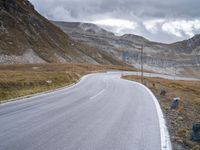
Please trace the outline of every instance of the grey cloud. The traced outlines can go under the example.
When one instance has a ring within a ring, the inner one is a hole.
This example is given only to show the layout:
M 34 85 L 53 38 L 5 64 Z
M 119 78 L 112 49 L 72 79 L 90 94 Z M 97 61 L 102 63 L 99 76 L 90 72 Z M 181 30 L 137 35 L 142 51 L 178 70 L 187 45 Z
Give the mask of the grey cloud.
M 165 19 L 166 21 L 175 20 L 189 20 L 200 19 L 200 10 L 199 8 L 200 4 L 200 0 L 139 0 L 30 0 L 35 6 L 38 11 L 48 18 L 53 20 L 72 21 L 80 21 L 84 22 L 100 20 L 107 18 L 114 18 L 127 20 L 139 23 L 137 29 L 129 30 L 131 29 L 123 29 L 124 33 L 128 32 L 141 35 L 147 37 L 152 40 L 156 40 L 164 42 L 172 42 L 177 40 L 181 40 L 188 37 L 188 35 L 184 33 L 180 34 L 184 37 L 179 37 L 175 36 L 169 32 L 167 33 L 162 30 L 162 26 L 158 28 L 159 32 L 153 33 L 146 29 L 143 23 L 148 20 L 157 19 Z M 200 32 L 200 29 L 193 28 L 193 33 L 197 33 Z M 116 30 L 109 27 L 105 27 L 110 30 L 114 31 Z M 185 32 L 184 30 L 179 32 Z
M 169 0 L 165 1 L 161 0 L 70 0 L 35 0 L 31 0 L 33 3 L 37 4 L 37 7 L 39 11 L 43 11 L 43 10 L 51 8 L 51 10 L 58 6 L 62 6 L 66 9 L 71 11 L 72 14 L 79 19 L 84 16 L 87 18 L 96 14 L 101 15 L 106 14 L 110 14 L 114 16 L 115 17 L 123 17 L 131 19 L 134 15 L 138 17 L 152 18 L 171 17 L 189 17 L 191 18 L 196 17 L 200 17 L 200 11 L 199 7 L 200 5 L 200 1 L 198 0 Z M 48 10 L 44 11 L 48 14 L 51 14 L 50 10 Z

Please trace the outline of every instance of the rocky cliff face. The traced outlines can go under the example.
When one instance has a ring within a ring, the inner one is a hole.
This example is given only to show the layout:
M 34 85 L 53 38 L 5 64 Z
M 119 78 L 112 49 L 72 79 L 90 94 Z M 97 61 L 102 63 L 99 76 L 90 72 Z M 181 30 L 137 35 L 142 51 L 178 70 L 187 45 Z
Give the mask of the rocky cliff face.
M 128 34 L 121 36 L 116 36 L 113 34 L 102 34 L 97 32 L 93 33 L 85 31 L 86 32 L 68 32 L 72 29 L 75 31 L 77 30 L 77 26 L 68 26 L 74 23 L 65 23 L 59 24 L 61 23 L 53 22 L 58 26 L 62 28 L 65 32 L 69 34 L 69 36 L 81 42 L 86 43 L 90 45 L 98 48 L 104 51 L 109 53 L 113 56 L 126 62 L 136 67 L 140 68 L 141 52 L 139 48 L 143 45 L 144 47 L 144 64 L 145 69 L 161 72 L 169 73 L 173 74 L 176 70 L 176 73 L 183 72 L 185 68 L 200 71 L 200 40 L 199 42 L 200 37 L 199 34 L 188 40 L 183 41 L 171 44 L 166 44 L 154 42 L 148 40 L 140 36 Z
M 63 62 L 70 61 L 91 63 L 110 64 L 123 64 L 121 61 L 117 60 L 105 52 L 99 50 L 88 45 L 77 42 L 73 40 L 65 33 L 58 27 L 53 24 L 41 15 L 35 10 L 33 5 L 27 0 L 0 0 L 0 64 L 23 63 L 33 63 L 56 62 Z

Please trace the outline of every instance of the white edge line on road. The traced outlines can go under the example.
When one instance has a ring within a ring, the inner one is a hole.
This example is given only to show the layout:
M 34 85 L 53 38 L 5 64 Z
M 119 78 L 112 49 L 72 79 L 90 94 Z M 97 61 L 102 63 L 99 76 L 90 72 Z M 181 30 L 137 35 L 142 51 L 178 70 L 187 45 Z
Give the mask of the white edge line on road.
M 89 98 L 92 99 L 93 99 L 97 97 L 103 93 L 104 91 L 105 93 L 105 89 L 102 90 L 98 93 L 95 95 Z
M 149 95 L 150 93 L 152 97 L 156 106 L 158 116 L 159 120 L 160 129 L 161 141 L 161 150 L 172 150 L 172 148 L 169 134 L 168 129 L 166 125 L 166 123 L 163 113 L 161 109 L 160 104 L 159 104 L 157 99 L 154 95 L 150 90 L 150 89 L 143 85 L 145 89 L 149 92 Z
M 107 83 L 105 78 L 103 82 L 106 84 L 106 87 L 103 89 L 98 93 L 95 95 L 89 98 L 92 99 L 93 99 L 97 97 L 103 93 L 103 91 L 104 93 L 106 88 L 107 88 Z
M 142 84 L 134 81 L 130 81 L 126 80 L 126 81 L 134 83 L 139 85 L 143 87 L 151 96 L 155 104 L 156 108 L 159 121 L 160 130 L 161 144 L 161 150 L 172 150 L 172 147 L 170 138 L 167 126 L 166 127 L 166 122 L 162 111 L 159 103 L 157 99 L 151 91 L 151 90 Z

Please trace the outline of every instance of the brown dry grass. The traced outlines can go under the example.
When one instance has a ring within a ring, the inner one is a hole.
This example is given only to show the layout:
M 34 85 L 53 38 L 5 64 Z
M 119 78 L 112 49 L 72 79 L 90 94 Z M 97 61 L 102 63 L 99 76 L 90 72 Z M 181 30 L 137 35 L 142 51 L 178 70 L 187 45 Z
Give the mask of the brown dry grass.
M 80 63 L 62 63 L 64 64 L 58 63 L 50 63 L 48 64 L 27 64 L 9 65 L 0 65 L 0 71 L 19 71 L 42 72 L 64 72 L 68 71 L 71 72 L 73 71 L 80 74 L 85 73 L 89 73 L 92 71 L 97 71 L 114 70 L 124 70 L 137 71 L 136 69 L 125 66 L 107 65 L 99 65 Z
M 168 120 L 168 123 L 172 137 L 172 141 L 177 144 L 177 143 L 181 144 L 185 146 L 185 149 L 191 149 L 197 145 L 199 145 L 200 147 L 200 143 L 191 142 L 190 140 L 190 136 L 191 130 L 193 123 L 198 122 L 200 122 L 200 81 L 177 81 L 158 78 L 145 78 L 144 82 L 147 87 L 149 87 L 152 91 L 157 97 L 165 113 Z M 177 96 L 181 98 L 181 102 L 179 108 L 176 110 L 171 110 L 170 107 L 171 102 L 173 97 L 177 97 Z M 140 77 L 136 76 L 126 76 L 123 78 L 130 80 L 132 80 L 140 82 Z M 167 92 L 166 96 L 160 96 L 160 92 L 162 88 L 163 89 Z

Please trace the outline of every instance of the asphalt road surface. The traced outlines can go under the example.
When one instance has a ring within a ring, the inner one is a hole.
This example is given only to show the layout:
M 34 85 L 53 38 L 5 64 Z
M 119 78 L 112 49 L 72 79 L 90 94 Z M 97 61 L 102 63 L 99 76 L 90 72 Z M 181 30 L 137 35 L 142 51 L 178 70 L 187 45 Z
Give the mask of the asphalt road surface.
M 100 73 L 86 76 L 77 84 L 68 88 L 18 101 L 0 105 L 0 150 L 171 150 L 168 136 L 168 132 L 161 128 L 165 128 L 165 124 L 162 120 L 162 113 L 159 109 L 151 92 L 143 86 L 137 83 L 120 79 L 120 75 L 116 73 Z

